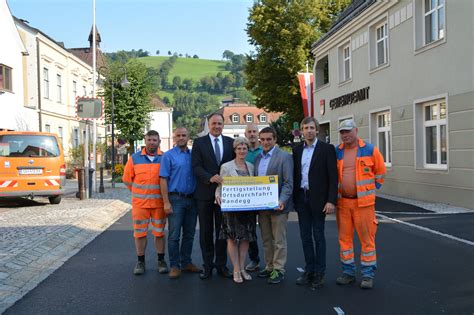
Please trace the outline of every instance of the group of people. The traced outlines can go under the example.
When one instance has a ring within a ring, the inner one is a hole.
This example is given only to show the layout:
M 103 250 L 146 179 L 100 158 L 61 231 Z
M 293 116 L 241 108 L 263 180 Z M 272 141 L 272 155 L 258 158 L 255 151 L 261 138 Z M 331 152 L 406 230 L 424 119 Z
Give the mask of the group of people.
M 371 289 L 377 266 L 375 240 L 378 223 L 375 214 L 375 190 L 383 185 L 385 170 L 384 159 L 376 147 L 357 137 L 358 128 L 352 119 L 343 121 L 338 129 L 342 143 L 337 147 L 318 140 L 319 122 L 313 117 L 305 117 L 299 125 L 305 141 L 294 147 L 292 154 L 278 148 L 276 131 L 270 126 L 259 131 L 257 125 L 251 124 L 246 127 L 245 136 L 234 139 L 222 135 L 225 118 L 216 112 L 208 117 L 209 134 L 194 140 L 192 150 L 187 147 L 189 136 L 187 128 L 179 127 L 174 131 L 175 146 L 164 154 L 159 149 L 160 140 L 158 132 L 151 130 L 145 136 L 145 149 L 132 155 L 125 166 L 123 181 L 132 192 L 132 214 L 137 262 L 133 273 L 139 275 L 145 273 L 145 253 L 147 231 L 150 223 L 158 258 L 157 272 L 168 273 L 170 278 L 177 279 L 184 272 L 198 273 L 201 279 L 209 279 L 215 268 L 218 275 L 232 279 L 236 283 L 252 280 L 251 272 L 258 271 L 257 276 L 272 284 L 280 283 L 284 278 L 287 259 L 287 225 L 289 212 L 293 210 L 297 212 L 306 270 L 296 280 L 297 285 L 307 285 L 314 289 L 323 287 L 326 268 L 326 244 L 324 231 L 326 215 L 336 213 L 342 273 L 335 281 L 341 286 L 356 282 L 356 267 L 354 257 L 353 237 L 355 229 L 361 243 L 360 268 L 362 276 L 360 288 Z M 221 212 L 221 188 L 227 176 L 267 176 L 278 175 L 278 206 L 273 210 Z M 202 270 L 192 263 L 191 255 L 197 219 L 199 219 L 200 246 L 203 262 Z M 264 263 L 261 269 L 257 239 L 257 220 L 261 233 Z M 170 268 L 166 265 L 164 229 L 168 221 L 168 251 Z M 232 272 L 226 267 L 228 255 L 233 267 Z M 250 262 L 245 265 L 248 254 Z

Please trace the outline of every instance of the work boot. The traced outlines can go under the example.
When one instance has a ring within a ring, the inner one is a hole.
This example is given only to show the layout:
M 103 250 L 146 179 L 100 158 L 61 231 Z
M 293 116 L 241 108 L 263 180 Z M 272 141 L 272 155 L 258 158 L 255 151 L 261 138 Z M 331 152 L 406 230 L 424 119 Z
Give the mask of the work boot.
M 157 266 L 158 271 L 161 275 L 162 274 L 168 273 L 168 267 L 165 261 L 163 260 L 159 260 Z
M 176 279 L 180 277 L 181 271 L 179 268 L 175 267 L 171 267 L 169 274 L 169 278 L 172 279 Z
M 336 279 L 336 283 L 339 285 L 348 285 L 355 282 L 355 277 L 347 274 L 345 273 L 344 273 Z
M 137 261 L 136 265 L 135 265 L 133 273 L 136 275 L 141 275 L 145 273 L 145 263 L 141 261 Z
M 371 278 L 363 278 L 360 284 L 360 288 L 363 289 L 372 289 L 373 287 L 373 279 Z

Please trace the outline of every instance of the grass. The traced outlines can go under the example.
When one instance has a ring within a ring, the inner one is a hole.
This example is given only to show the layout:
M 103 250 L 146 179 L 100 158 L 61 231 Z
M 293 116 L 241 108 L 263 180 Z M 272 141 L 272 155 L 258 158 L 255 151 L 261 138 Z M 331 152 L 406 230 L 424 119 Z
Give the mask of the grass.
M 226 62 L 224 61 L 202 59 L 186 58 L 178 58 L 172 68 L 167 80 L 172 81 L 173 77 L 180 76 L 182 80 L 185 79 L 192 79 L 197 81 L 203 77 L 208 76 L 215 75 L 219 72 L 226 74 L 230 72 L 225 70 L 225 66 Z M 157 68 L 165 61 L 170 58 L 166 56 L 151 56 L 139 58 L 144 64 L 150 67 Z

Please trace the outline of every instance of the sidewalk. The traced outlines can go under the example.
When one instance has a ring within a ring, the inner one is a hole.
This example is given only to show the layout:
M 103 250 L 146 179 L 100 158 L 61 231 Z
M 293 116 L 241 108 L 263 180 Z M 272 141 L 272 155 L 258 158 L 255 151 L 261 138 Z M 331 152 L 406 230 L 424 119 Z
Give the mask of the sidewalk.
M 45 279 L 71 257 L 125 214 L 130 208 L 130 195 L 128 190 L 123 188 L 107 188 L 105 193 L 97 194 L 91 199 L 81 201 L 73 196 L 65 196 L 59 205 L 49 205 L 46 198 L 44 203 L 36 206 L 16 208 L 0 213 L 0 314 L 4 311 Z M 77 180 L 75 188 L 71 193 L 77 192 Z

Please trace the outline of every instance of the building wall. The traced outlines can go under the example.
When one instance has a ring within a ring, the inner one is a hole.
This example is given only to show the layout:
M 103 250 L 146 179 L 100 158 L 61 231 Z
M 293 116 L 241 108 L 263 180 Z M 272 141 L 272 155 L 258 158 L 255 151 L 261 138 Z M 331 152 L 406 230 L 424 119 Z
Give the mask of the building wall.
M 1 44 L 0 55 L 0 63 L 11 68 L 12 82 L 12 91 L 8 91 L 0 92 L 0 106 L 2 114 L 0 116 L 0 129 L 23 130 L 27 129 L 26 124 L 23 118 L 23 72 L 22 53 L 26 53 L 26 50 L 22 43 L 14 23 L 8 6 L 5 0 L 0 0 L 0 40 Z
M 157 110 L 151 113 L 150 128 L 147 130 L 155 130 L 159 132 L 161 141 L 160 148 L 164 153 L 173 147 L 173 130 L 172 121 L 173 113 L 172 109 L 165 109 L 163 110 Z
M 316 107 L 316 118 L 322 122 L 330 122 L 331 142 L 338 144 L 337 124 L 340 118 L 352 116 L 359 126 L 359 137 L 375 143 L 375 130 L 374 113 L 380 110 L 389 110 L 391 115 L 392 160 L 382 192 L 388 194 L 417 199 L 448 203 L 473 209 L 474 194 L 474 132 L 473 37 L 473 2 L 469 0 L 446 1 L 446 35 L 444 39 L 419 49 L 419 37 L 414 35 L 422 17 L 417 10 L 421 9 L 421 1 L 406 1 L 376 3 L 350 25 L 344 27 L 314 51 L 317 61 L 329 52 L 329 85 L 315 90 L 315 104 L 325 101 L 326 113 L 322 116 Z M 447 105 L 447 169 L 431 169 L 423 166 L 423 124 L 421 106 L 424 100 L 444 98 Z M 388 24 L 389 64 L 374 71 L 369 70 L 370 42 L 370 25 L 385 18 Z M 339 44 L 351 40 L 352 64 L 352 80 L 344 84 L 338 83 Z M 331 110 L 329 106 L 330 99 L 370 86 L 369 99 Z
M 77 120 L 75 116 L 75 102 L 76 96 L 92 96 L 93 87 L 92 68 L 77 57 L 42 33 L 18 20 L 16 23 L 21 37 L 30 54 L 22 60 L 25 65 L 25 88 L 24 92 L 25 108 L 35 112 L 35 119 L 36 130 L 47 131 L 47 127 L 51 132 L 56 133 L 61 137 L 66 157 L 71 159 L 70 152 L 72 148 L 84 142 L 85 122 Z M 103 121 L 99 119 L 97 131 L 98 142 L 105 142 L 105 129 Z M 49 97 L 45 92 L 44 68 L 48 69 L 49 89 Z M 57 79 L 57 74 L 61 75 L 61 98 L 58 92 Z M 77 82 L 75 91 L 73 81 Z M 75 134 L 79 135 L 76 142 Z M 62 127 L 62 138 L 60 133 Z

